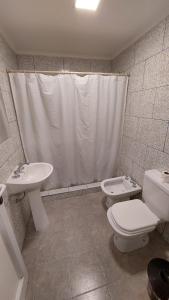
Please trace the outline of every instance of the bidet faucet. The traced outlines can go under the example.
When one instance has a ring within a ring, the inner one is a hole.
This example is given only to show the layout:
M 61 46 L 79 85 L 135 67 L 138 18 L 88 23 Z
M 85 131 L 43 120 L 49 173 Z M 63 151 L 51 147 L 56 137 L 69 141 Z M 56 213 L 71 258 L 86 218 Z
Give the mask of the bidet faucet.
M 135 181 L 131 179 L 130 182 L 131 183 L 133 184 L 133 187 L 136 187 L 137 185 Z

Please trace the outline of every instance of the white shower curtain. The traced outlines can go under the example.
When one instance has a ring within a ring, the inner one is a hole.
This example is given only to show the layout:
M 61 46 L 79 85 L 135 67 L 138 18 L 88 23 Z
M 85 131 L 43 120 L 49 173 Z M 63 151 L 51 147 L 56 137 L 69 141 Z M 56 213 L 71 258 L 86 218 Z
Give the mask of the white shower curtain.
M 120 144 L 122 131 L 128 78 L 124 76 L 113 76 L 89 75 L 82 77 L 72 74 L 52 76 L 34 73 L 11 73 L 10 78 L 20 131 L 25 154 L 28 161 L 33 162 L 43 161 L 51 163 L 54 167 L 53 175 L 49 179 L 45 188 L 48 189 L 89 183 L 115 176 L 119 148 Z

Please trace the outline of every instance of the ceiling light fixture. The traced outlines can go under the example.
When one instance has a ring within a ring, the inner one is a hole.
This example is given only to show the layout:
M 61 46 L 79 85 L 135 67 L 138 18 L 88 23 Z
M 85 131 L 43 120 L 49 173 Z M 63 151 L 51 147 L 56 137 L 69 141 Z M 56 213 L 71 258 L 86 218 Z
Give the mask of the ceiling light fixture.
M 78 9 L 82 9 L 96 11 L 99 5 L 100 1 L 101 0 L 76 0 L 75 5 L 76 8 Z

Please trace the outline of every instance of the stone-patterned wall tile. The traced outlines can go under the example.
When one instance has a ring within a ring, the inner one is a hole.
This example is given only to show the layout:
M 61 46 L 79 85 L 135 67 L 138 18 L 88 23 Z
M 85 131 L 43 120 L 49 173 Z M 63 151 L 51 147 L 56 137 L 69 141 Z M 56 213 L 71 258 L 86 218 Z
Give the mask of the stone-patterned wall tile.
M 0 183 L 4 183 L 5 184 L 6 183 L 6 179 L 8 178 L 10 174 L 10 170 L 8 162 L 9 161 L 5 162 L 5 164 L 1 167 L 0 168 Z
M 164 50 L 158 54 L 152 57 L 146 61 L 144 79 L 144 88 L 160 87 L 163 86 L 168 85 L 169 81 L 169 49 L 165 49 L 167 50 Z
M 133 163 L 132 160 L 125 155 L 121 155 L 119 161 L 119 168 L 124 175 L 132 176 L 132 167 Z
M 17 57 L 18 69 L 23 70 L 32 70 L 36 69 L 34 67 L 34 57 L 29 55 L 18 55 Z
M 121 154 L 118 166 L 118 174 L 125 174 L 124 170 L 127 170 L 127 166 L 133 166 L 130 169 L 131 175 L 136 181 L 142 185 L 144 170 L 156 168 L 160 170 L 169 169 L 169 132 L 168 128 L 169 112 L 169 103 L 168 99 L 169 95 L 169 26 L 169 16 L 166 20 L 166 31 L 164 28 L 165 20 L 158 25 L 132 46 L 126 50 L 129 56 L 133 53 L 133 49 L 135 49 L 135 65 L 130 69 L 131 75 L 129 85 L 127 100 L 123 133 L 123 140 L 120 151 Z M 130 66 L 130 60 L 127 56 L 122 63 L 122 54 L 121 54 L 112 61 L 112 71 L 116 71 L 121 72 L 126 71 L 124 66 Z M 138 119 L 138 129 L 133 133 L 133 127 L 134 121 L 130 121 L 132 117 Z M 165 232 L 165 238 L 169 243 L 169 228 Z M 138 67 L 137 63 L 145 64 L 145 68 Z
M 14 146 L 12 138 L 10 138 L 8 139 L 2 143 L 0 145 L 0 167 L 2 167 L 8 159 L 11 155 L 12 156 L 14 150 Z
M 154 107 L 153 116 L 154 119 L 169 120 L 169 86 L 165 86 L 163 87 L 157 88 L 157 90 L 156 94 Z
M 165 152 L 169 154 L 169 129 L 168 129 L 166 138 L 165 142 L 164 151 Z
M 150 147 L 147 148 L 147 153 L 146 158 L 144 163 L 144 167 L 147 171 L 149 169 L 153 169 L 155 168 L 161 170 L 163 170 L 169 168 L 169 155 L 163 152 L 162 152 Z
M 142 89 L 143 88 L 144 72 L 145 62 L 143 62 L 138 64 L 133 67 L 132 68 L 130 73 L 129 84 L 129 91 L 138 91 Z
M 124 125 L 123 134 L 128 137 L 130 137 L 134 139 L 136 138 L 138 126 L 138 118 L 136 117 L 130 116 L 126 116 L 124 121 Z
M 153 113 L 154 103 L 155 99 L 156 89 L 151 89 L 149 90 L 145 90 L 137 92 L 129 92 L 128 95 L 127 101 L 126 114 L 133 115 L 133 116 L 142 117 L 151 118 Z
M 18 164 L 19 161 L 24 158 L 18 128 L 12 99 L 11 94 L 9 82 L 7 72 L 6 74 L 6 69 L 16 69 L 18 68 L 16 60 L 16 56 L 0 36 L 0 89 L 2 92 L 2 97 L 4 102 L 7 115 L 9 130 L 9 137 L 7 140 L 0 144 L 0 183 L 6 183 L 6 181 L 9 176 L 14 165 Z M 21 249 L 25 235 L 26 223 L 30 215 L 30 209 L 28 209 L 28 202 L 25 206 L 26 199 L 25 201 L 14 205 L 12 205 L 9 215 L 13 225 L 17 240 L 19 245 Z M 26 57 L 22 63 L 22 66 L 26 69 L 32 68 L 29 60 L 29 65 Z M 11 205 L 10 200 L 9 202 L 9 208 Z
M 161 86 L 168 85 L 169 83 L 169 49 L 167 49 L 163 51 L 159 54 L 159 73 L 157 77 L 157 86 Z
M 88 59 L 72 58 L 64 58 L 64 69 L 65 71 L 80 72 L 90 72 L 91 70 L 91 61 Z
M 11 171 L 13 171 L 16 166 L 21 162 L 24 162 L 25 160 L 24 156 L 23 151 L 22 149 L 18 149 L 15 153 L 12 153 L 14 154 L 10 156 L 8 160 L 8 164 Z
M 2 96 L 5 107 L 7 117 L 8 121 L 9 122 L 14 121 L 16 120 L 16 116 L 13 102 L 11 92 L 9 91 L 2 91 Z M 0 95 L 1 97 L 1 92 Z
M 19 148 L 23 147 L 22 146 L 20 138 L 18 126 L 16 121 L 11 122 L 9 123 L 10 137 L 12 138 L 14 146 L 14 152 Z
M 125 154 L 129 157 L 133 156 L 132 155 L 132 154 L 134 139 L 130 137 L 128 137 L 124 135 L 122 139 L 122 141 L 120 149 L 120 154 L 124 155 Z
M 135 163 L 133 163 L 132 172 L 132 178 L 141 186 L 143 186 L 143 179 L 145 170 L 141 167 Z
M 135 59 L 136 63 L 137 63 L 144 60 L 161 51 L 162 50 L 164 33 L 165 29 L 165 21 L 162 22 L 147 33 L 136 43 L 135 48 Z
M 163 48 L 166 49 L 164 48 L 169 48 L 169 18 L 166 18 L 166 25 L 164 37 L 164 41 Z
M 147 150 L 147 146 L 145 144 L 141 144 L 140 142 L 135 141 L 132 146 L 131 156 L 130 156 L 133 161 L 134 162 L 138 165 L 143 167 L 144 166 L 144 162 L 146 158 Z
M 147 89 L 157 87 L 157 82 L 160 70 L 160 54 L 158 54 L 148 59 L 145 64 L 144 82 L 144 88 Z
M 159 120 L 149 119 L 140 119 L 139 123 L 138 134 L 138 138 L 140 142 L 146 144 L 155 148 L 159 150 L 163 150 L 166 136 L 167 132 L 167 122 Z
M 0 72 L 0 88 L 3 92 L 4 91 L 10 92 L 10 87 L 8 75 L 6 71 L 2 72 Z
M 135 63 L 135 48 L 134 46 L 124 51 L 117 57 L 113 60 L 112 65 L 112 72 L 125 72 L 129 70 Z
M 107 73 L 111 73 L 111 62 L 108 60 L 91 60 L 91 72 L 96 72 Z
M 35 70 L 44 71 L 62 71 L 63 69 L 63 58 L 57 57 L 40 56 L 34 56 L 34 60 Z

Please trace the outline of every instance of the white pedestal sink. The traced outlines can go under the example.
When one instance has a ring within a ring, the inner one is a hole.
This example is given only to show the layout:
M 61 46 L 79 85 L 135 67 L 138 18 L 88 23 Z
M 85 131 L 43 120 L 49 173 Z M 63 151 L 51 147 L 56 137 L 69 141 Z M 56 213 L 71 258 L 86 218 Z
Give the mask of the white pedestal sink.
M 15 173 L 15 169 L 9 177 L 6 184 L 7 184 L 8 190 L 10 194 L 17 194 L 23 192 L 27 192 L 28 194 L 30 204 L 34 222 L 37 231 L 41 231 L 45 230 L 49 223 L 49 221 L 44 207 L 41 198 L 40 193 L 40 189 L 42 184 L 51 174 L 53 170 L 53 166 L 51 164 L 45 163 L 29 163 L 31 164 L 27 164 L 23 165 L 22 171 L 20 172 L 18 177 L 16 177 Z

